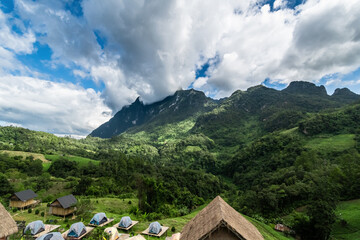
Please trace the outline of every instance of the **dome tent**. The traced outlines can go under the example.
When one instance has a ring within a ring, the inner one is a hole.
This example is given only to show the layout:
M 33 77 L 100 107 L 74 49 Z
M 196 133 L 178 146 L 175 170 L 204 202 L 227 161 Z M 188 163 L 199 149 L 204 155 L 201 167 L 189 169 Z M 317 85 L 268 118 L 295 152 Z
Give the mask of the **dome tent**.
M 32 222 L 28 224 L 24 230 L 23 234 L 28 234 L 35 235 L 43 231 L 45 231 L 45 227 L 44 223 L 40 220 L 39 220 Z
M 81 222 L 76 223 L 72 224 L 67 235 L 67 237 L 79 237 L 84 234 L 86 233 L 86 229 L 85 225 Z
M 159 234 L 161 232 L 162 228 L 159 222 L 152 222 L 149 227 L 149 233 L 155 234 Z
M 119 238 L 119 234 L 116 228 L 114 227 L 110 227 L 108 228 L 107 228 L 103 231 L 108 234 L 109 234 L 109 240 L 115 240 Z
M 105 213 L 98 213 L 94 215 L 90 222 L 90 224 L 99 225 L 108 221 L 108 218 L 107 218 Z
M 124 216 L 126 217 L 122 217 L 120 223 L 119 222 L 119 227 L 128 228 L 132 223 L 132 221 L 130 217 L 128 216 Z
M 56 232 L 51 232 L 53 233 L 48 233 L 40 237 L 36 238 L 36 240 L 64 240 L 64 239 L 61 234 L 62 233 Z

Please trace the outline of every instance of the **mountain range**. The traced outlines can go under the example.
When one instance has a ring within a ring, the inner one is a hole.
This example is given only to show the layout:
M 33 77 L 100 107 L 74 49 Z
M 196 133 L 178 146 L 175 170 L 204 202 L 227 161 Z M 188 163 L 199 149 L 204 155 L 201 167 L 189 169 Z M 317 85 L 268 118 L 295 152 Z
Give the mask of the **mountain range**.
M 304 117 L 305 113 L 319 112 L 326 109 L 342 107 L 347 104 L 360 100 L 360 95 L 355 94 L 346 88 L 336 89 L 332 95 L 328 95 L 324 86 L 317 86 L 312 83 L 301 81 L 291 82 L 288 87 L 280 91 L 260 85 L 250 88 L 245 91 L 235 91 L 230 97 L 219 100 L 215 100 L 208 97 L 202 92 L 193 89 L 187 90 L 180 90 L 160 101 L 150 104 L 145 104 L 138 98 L 130 105 L 124 107 L 118 112 L 107 122 L 103 124 L 91 132 L 90 137 L 110 138 L 121 134 L 125 132 L 132 133 L 138 133 L 142 131 L 152 131 L 161 125 L 177 123 L 189 119 L 193 120 L 195 125 L 191 128 L 191 132 L 196 133 L 202 132 L 211 137 L 216 137 L 220 131 L 226 130 L 230 134 L 236 130 L 240 130 L 251 121 L 260 132 L 264 130 L 268 132 L 290 127 Z M 222 133 L 222 137 L 226 136 Z M 234 141 L 234 144 L 239 142 Z

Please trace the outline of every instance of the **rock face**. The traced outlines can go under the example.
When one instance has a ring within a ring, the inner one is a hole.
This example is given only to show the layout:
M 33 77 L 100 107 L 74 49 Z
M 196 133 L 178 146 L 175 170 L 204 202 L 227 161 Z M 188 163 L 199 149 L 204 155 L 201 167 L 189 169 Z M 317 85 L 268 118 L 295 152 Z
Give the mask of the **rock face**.
M 330 97 L 335 98 L 339 98 L 345 100 L 353 101 L 360 100 L 360 95 L 354 93 L 347 88 L 337 88 L 334 92 L 332 96 Z
M 216 106 L 216 101 L 213 100 L 205 96 L 203 92 L 190 89 L 192 90 L 179 90 L 173 95 L 167 97 L 161 101 L 146 105 L 141 102 L 138 97 L 135 102 L 128 106 L 123 107 L 120 111 L 116 113 L 114 117 L 93 131 L 90 135 L 94 137 L 109 138 L 120 134 L 133 127 L 140 126 L 146 123 L 151 123 L 159 125 L 176 121 L 180 121 L 197 114 L 210 110 Z
M 130 133 L 150 130 L 157 126 L 161 126 L 171 123 L 179 122 L 191 117 L 196 117 L 196 123 L 193 130 L 199 132 L 205 133 L 209 136 L 224 128 L 230 129 L 234 127 L 238 127 L 243 123 L 255 118 L 260 120 L 264 124 L 269 131 L 296 123 L 303 116 L 302 112 L 317 112 L 327 108 L 336 108 L 355 101 L 360 100 L 360 96 L 352 92 L 346 88 L 336 90 L 332 96 L 328 95 L 324 86 L 318 86 L 308 82 L 301 81 L 290 83 L 288 87 L 280 91 L 260 85 L 252 87 L 244 91 L 235 91 L 230 97 L 216 101 L 207 97 L 203 92 L 194 90 L 180 90 L 160 101 L 146 105 L 138 98 L 131 105 L 123 107 L 114 117 L 93 131 L 90 135 L 94 137 L 109 138 L 120 134 L 126 131 Z M 269 127 L 276 124 L 277 128 Z M 283 121 L 288 118 L 289 122 Z
M 294 81 L 296 82 L 291 82 L 288 87 L 283 90 L 283 92 L 294 94 L 310 95 L 327 96 L 327 93 L 325 88 L 323 85 L 319 86 L 317 86 L 313 83 L 302 81 Z

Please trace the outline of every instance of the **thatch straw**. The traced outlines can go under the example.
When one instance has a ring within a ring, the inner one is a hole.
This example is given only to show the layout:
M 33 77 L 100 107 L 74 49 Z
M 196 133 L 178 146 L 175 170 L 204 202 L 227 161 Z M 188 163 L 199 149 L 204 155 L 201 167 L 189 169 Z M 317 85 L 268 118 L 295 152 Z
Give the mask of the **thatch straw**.
M 0 202 L 0 222 L 1 220 L 0 229 L 0 238 L 3 238 L 11 235 L 19 231 L 18 230 L 16 223 L 11 216 Z
M 240 214 L 229 205 L 218 195 L 212 202 L 195 216 L 191 221 L 186 224 L 181 233 L 181 240 L 202 240 L 207 238 L 212 233 L 221 228 L 225 227 L 240 239 L 251 240 L 265 240 L 255 226 L 253 225 Z
M 139 235 L 126 239 L 129 240 L 146 240 L 142 235 L 138 234 Z

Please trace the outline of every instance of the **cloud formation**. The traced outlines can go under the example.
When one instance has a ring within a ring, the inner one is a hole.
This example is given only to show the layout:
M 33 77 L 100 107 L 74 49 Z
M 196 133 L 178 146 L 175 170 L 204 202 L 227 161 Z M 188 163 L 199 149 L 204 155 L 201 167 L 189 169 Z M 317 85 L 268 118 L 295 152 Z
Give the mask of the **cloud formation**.
M 76 16 L 64 8 L 64 2 L 52 0 L 40 0 L 36 2 L 28 0 L 16 0 L 16 5 L 21 17 L 32 22 L 31 30 L 42 34 L 40 40 L 49 45 L 54 52 L 52 60 L 64 64 L 78 66 L 95 81 L 104 83 L 106 87 L 103 96 L 110 107 L 116 111 L 140 95 L 145 102 L 152 102 L 160 99 L 180 88 L 187 88 L 190 84 L 216 97 L 225 97 L 238 88 L 244 89 L 255 84 L 259 84 L 267 78 L 284 83 L 296 80 L 317 81 L 325 75 L 335 73 L 347 73 L 360 67 L 360 13 L 360 2 L 355 0 L 342 1 L 338 0 L 309 0 L 293 9 L 289 8 L 286 0 L 275 0 L 272 12 L 270 5 L 254 0 L 239 1 L 235 0 L 209 0 L 205 5 L 202 1 L 168 0 L 145 1 L 141 0 L 110 0 L 106 1 L 82 0 L 82 16 Z M 209 67 L 206 78 L 195 79 L 195 72 L 210 59 L 217 57 L 218 63 Z M 106 40 L 103 47 L 97 40 L 99 36 Z
M 57 83 L 45 80 L 40 80 L 36 78 L 27 77 L 5 76 L 0 78 L 0 109 L 1 121 L 14 125 L 23 126 L 35 130 L 47 131 L 52 133 L 84 135 L 108 120 L 111 112 L 105 105 L 99 94 L 92 89 L 84 89 L 70 83 Z
M 91 0 L 84 0 L 74 9 L 68 8 L 78 1 L 72 0 L 61 1 L 53 0 L 15 0 L 14 14 L 0 13 L 0 76 L 16 76 L 14 83 L 24 84 L 28 81 L 46 82 L 50 83 L 51 76 L 41 76 L 35 70 L 23 65 L 17 60 L 17 56 L 29 54 L 37 50 L 32 46 L 36 42 L 49 46 L 52 52 L 50 67 L 64 66 L 70 70 L 76 79 L 89 79 L 104 87 L 101 94 L 78 86 L 55 82 L 55 89 L 67 90 L 75 95 L 78 102 L 88 106 L 95 103 L 96 114 L 92 116 L 91 111 L 81 113 L 94 118 L 96 123 L 103 119 L 102 113 L 110 109 L 115 113 L 123 106 L 132 102 L 139 95 L 147 103 L 159 100 L 181 88 L 185 89 L 191 86 L 217 98 L 225 97 L 238 89 L 244 89 L 259 84 L 268 78 L 272 82 L 287 83 L 297 80 L 317 82 L 322 78 L 334 74 L 340 76 L 353 72 L 360 67 L 360 2 L 356 0 L 308 0 L 294 8 L 289 8 L 290 2 L 286 0 L 275 0 L 272 7 L 263 0 L 207 0 L 205 5 L 201 0 L 109 0 L 105 1 Z M 84 132 L 93 126 L 88 117 L 83 123 L 84 129 L 73 123 L 67 131 Z M 81 104 L 70 105 L 66 95 L 61 95 L 66 106 L 59 104 L 53 106 L 61 107 L 72 106 L 77 110 Z M 205 63 L 209 65 L 204 75 L 196 79 L 196 72 L 200 70 Z M 14 32 L 10 26 L 15 23 L 22 31 L 22 35 Z M 46 84 L 41 84 L 40 91 L 47 93 Z M 342 81 L 338 78 L 328 84 L 333 85 Z M 64 117 L 62 124 L 72 119 Z M 14 122 L 10 117 L 2 121 Z M 358 83 L 356 78 L 349 86 Z

